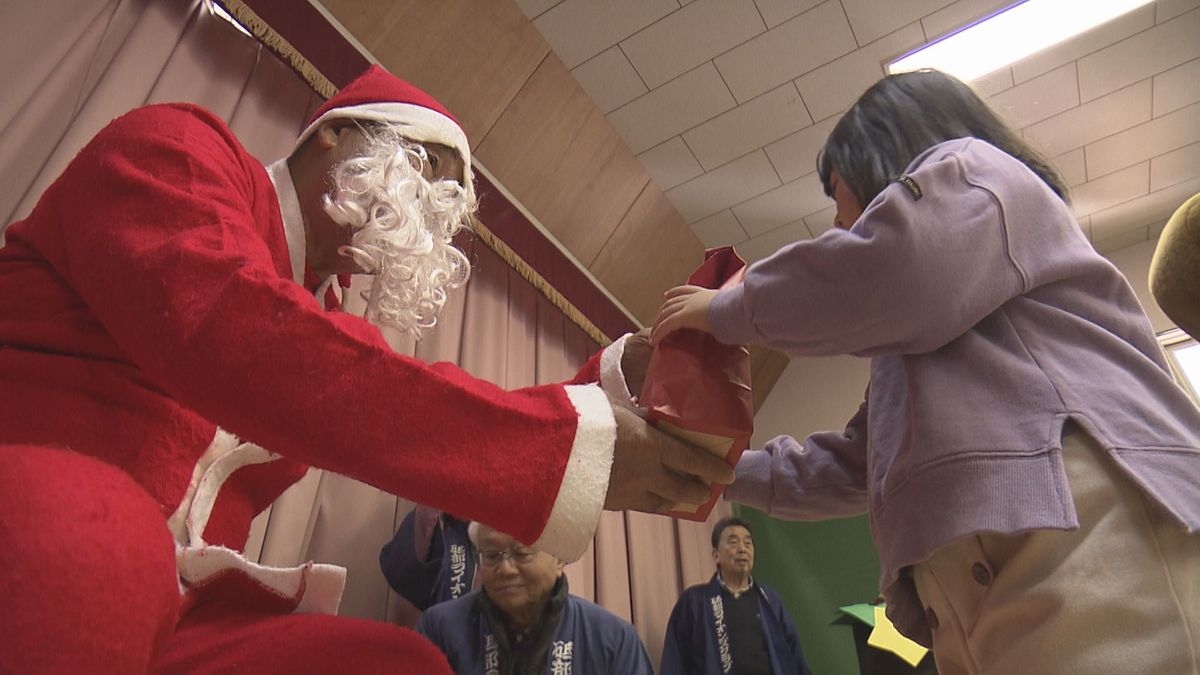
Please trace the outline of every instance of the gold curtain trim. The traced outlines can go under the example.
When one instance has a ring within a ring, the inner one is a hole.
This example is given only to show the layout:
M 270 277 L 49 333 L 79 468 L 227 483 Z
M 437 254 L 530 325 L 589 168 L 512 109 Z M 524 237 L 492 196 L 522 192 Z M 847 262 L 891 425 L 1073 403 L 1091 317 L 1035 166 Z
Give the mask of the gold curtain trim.
M 309 61 L 284 38 L 273 29 L 247 5 L 241 0 L 220 0 L 229 13 L 261 42 L 287 61 L 297 73 L 301 75 L 314 91 L 325 98 L 330 98 L 338 89 Z
M 476 237 L 503 259 L 506 263 L 545 297 L 569 319 L 602 347 L 611 344 L 611 338 L 605 334 L 544 277 L 480 221 L 472 217 L 472 228 Z M 262 43 L 286 60 L 317 94 L 328 99 L 337 92 L 337 87 L 283 37 L 241 0 L 221 0 L 227 11 Z
M 602 347 L 608 346 L 613 341 L 604 333 L 547 280 L 478 219 L 472 217 L 472 229 L 475 235 L 500 257 L 524 279 L 536 289 L 567 317 Z

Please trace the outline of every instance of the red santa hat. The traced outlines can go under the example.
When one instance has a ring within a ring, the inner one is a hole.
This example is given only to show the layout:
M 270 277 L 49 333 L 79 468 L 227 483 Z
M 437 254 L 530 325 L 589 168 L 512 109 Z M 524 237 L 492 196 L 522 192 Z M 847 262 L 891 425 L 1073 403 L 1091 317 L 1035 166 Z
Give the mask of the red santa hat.
M 372 65 L 368 70 L 340 90 L 313 113 L 297 142 L 297 148 L 310 136 L 321 123 L 333 119 L 350 119 L 383 122 L 399 128 L 402 135 L 413 141 L 438 143 L 455 149 L 462 158 L 464 167 L 463 185 L 470 198 L 474 198 L 470 150 L 465 132 L 451 114 L 434 97 L 393 75 L 379 65 Z

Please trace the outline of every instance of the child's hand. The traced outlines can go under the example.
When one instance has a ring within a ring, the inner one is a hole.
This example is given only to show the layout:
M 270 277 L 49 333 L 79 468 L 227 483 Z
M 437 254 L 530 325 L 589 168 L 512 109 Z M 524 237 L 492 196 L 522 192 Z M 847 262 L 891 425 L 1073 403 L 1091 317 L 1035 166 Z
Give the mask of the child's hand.
M 709 306 L 717 291 L 688 285 L 671 288 L 665 293 L 666 300 L 656 319 L 651 335 L 651 343 L 655 345 L 672 332 L 682 328 L 689 328 L 712 333 L 708 317 Z

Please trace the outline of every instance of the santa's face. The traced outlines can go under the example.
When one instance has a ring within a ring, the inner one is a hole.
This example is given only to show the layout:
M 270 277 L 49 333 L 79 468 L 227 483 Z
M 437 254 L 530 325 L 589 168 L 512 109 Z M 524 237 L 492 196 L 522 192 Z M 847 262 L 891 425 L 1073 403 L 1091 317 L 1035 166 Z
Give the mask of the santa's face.
M 430 181 L 447 180 L 455 182 L 461 186 L 463 182 L 464 164 L 457 151 L 450 147 L 439 143 L 427 142 L 422 142 L 418 144 L 426 150 L 426 157 L 422 164 L 421 173 L 424 178 Z
M 324 198 L 337 192 L 337 169 L 348 160 L 362 156 L 369 151 L 371 141 L 360 126 L 352 122 L 343 120 L 329 123 L 328 128 L 321 131 L 325 134 L 326 147 L 322 157 L 325 168 L 320 174 L 325 177 L 317 192 L 301 200 L 305 219 L 316 225 L 315 231 L 329 234 L 318 246 L 308 245 L 310 262 L 321 276 L 332 274 L 371 274 L 376 272 L 357 258 L 341 254 L 340 249 L 351 244 L 354 229 L 337 223 L 323 206 Z M 451 181 L 461 186 L 464 178 L 464 163 L 458 152 L 449 146 L 432 142 L 412 143 L 424 151 L 424 156 L 419 158 L 419 176 L 428 182 Z
M 462 185 L 464 164 L 456 151 L 446 145 L 413 143 L 393 127 L 377 126 L 364 130 L 353 124 L 332 130 L 318 130 L 315 139 L 322 150 L 323 181 L 318 213 L 305 213 L 309 262 L 319 274 L 363 273 L 373 275 L 370 289 L 363 294 L 367 305 L 366 317 L 381 326 L 390 326 L 419 337 L 421 329 L 433 326 L 450 289 L 463 285 L 469 273 L 469 260 L 451 244 L 454 236 L 468 224 L 475 205 Z

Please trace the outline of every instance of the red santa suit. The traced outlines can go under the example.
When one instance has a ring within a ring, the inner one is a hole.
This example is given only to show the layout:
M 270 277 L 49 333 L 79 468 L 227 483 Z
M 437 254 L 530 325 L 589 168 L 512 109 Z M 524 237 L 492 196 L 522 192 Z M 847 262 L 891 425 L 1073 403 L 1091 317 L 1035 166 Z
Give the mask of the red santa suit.
M 493 525 L 568 561 L 581 555 L 593 534 L 606 493 L 616 427 L 604 392 L 593 383 L 602 367 L 619 376 L 607 378 L 619 390 L 620 343 L 589 364 L 575 383 L 506 391 L 448 364 L 426 364 L 393 352 L 376 328 L 358 317 L 324 310 L 313 294 L 320 280 L 303 272 L 304 230 L 286 162 L 264 169 L 216 116 L 192 105 L 161 105 L 138 109 L 112 122 L 81 151 L 24 220 L 9 227 L 0 256 L 0 465 L 7 467 L 0 478 L 0 594 L 0 671 L 55 663 L 114 671 L 158 666 L 282 668 L 288 657 L 307 669 L 369 667 L 374 652 L 424 673 L 440 658 L 406 630 L 348 619 L 267 615 L 335 610 L 341 584 L 338 569 L 309 565 L 291 570 L 264 569 L 240 558 L 251 520 L 312 465 L 353 477 L 395 494 Z M 470 172 L 465 135 L 438 102 L 375 67 L 318 110 L 305 136 L 322 120 L 340 116 L 404 122 L 411 139 L 458 147 Z M 303 650 L 319 639 L 324 662 Z M 61 661 L 73 649 L 81 661 Z

